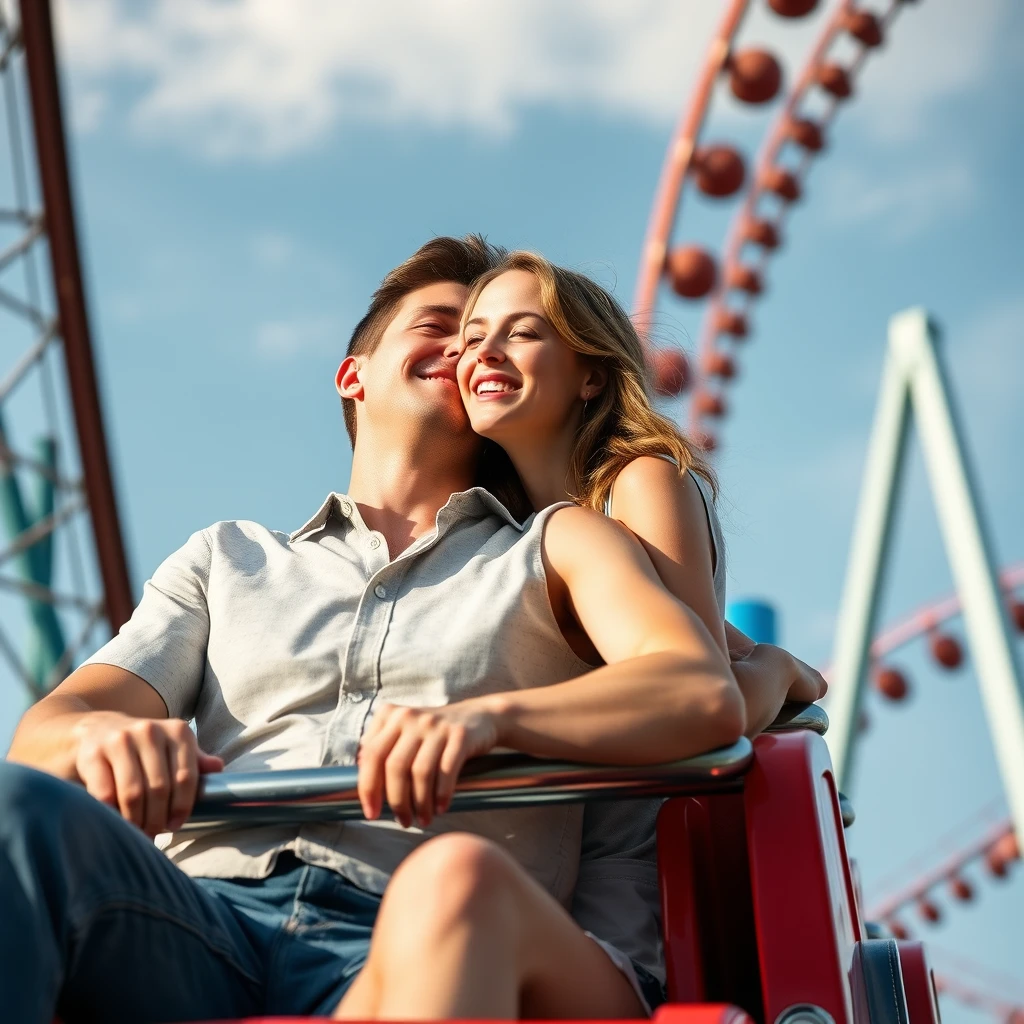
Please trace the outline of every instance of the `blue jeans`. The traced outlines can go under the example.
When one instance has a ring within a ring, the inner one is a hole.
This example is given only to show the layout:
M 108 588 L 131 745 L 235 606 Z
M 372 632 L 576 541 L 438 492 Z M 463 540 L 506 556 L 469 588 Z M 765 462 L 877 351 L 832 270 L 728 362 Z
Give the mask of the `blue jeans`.
M 380 897 L 359 889 L 331 870 L 305 865 L 289 854 L 281 856 L 274 872 L 266 879 L 192 879 L 168 861 L 143 834 L 78 787 L 20 765 L 0 762 L 0 1018 L 20 1024 L 49 1024 L 56 1013 L 66 1024 L 204 1020 L 262 1014 L 330 1014 L 364 964 Z

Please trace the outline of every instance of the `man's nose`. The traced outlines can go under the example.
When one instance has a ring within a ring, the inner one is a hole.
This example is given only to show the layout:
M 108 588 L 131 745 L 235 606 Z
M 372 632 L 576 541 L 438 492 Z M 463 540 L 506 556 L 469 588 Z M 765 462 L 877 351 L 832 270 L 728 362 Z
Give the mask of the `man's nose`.
M 461 335 L 457 335 L 449 340 L 445 346 L 444 351 L 445 358 L 449 359 L 458 360 L 465 350 L 465 343 Z

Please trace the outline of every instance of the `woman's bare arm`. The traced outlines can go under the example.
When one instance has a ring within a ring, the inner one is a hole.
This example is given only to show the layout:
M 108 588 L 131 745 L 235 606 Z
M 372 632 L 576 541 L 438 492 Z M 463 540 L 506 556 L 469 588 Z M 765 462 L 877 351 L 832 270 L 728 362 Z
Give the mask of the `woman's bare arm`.
M 755 736 L 774 720 L 786 700 L 814 702 L 824 696 L 826 685 L 817 671 L 775 645 L 757 644 L 722 619 L 714 589 L 711 537 L 703 498 L 690 473 L 680 474 L 674 464 L 656 457 L 640 457 L 625 467 L 616 480 L 613 515 L 639 538 L 668 590 L 694 610 L 730 658 L 732 670 L 743 695 L 746 708 L 747 736 Z
M 717 602 L 714 585 L 713 549 L 703 496 L 690 473 L 681 474 L 675 464 L 661 458 L 646 456 L 635 459 L 621 471 L 615 482 L 612 510 L 614 518 L 622 523 L 640 540 L 662 581 L 671 593 L 695 612 L 723 652 L 728 650 L 722 615 Z

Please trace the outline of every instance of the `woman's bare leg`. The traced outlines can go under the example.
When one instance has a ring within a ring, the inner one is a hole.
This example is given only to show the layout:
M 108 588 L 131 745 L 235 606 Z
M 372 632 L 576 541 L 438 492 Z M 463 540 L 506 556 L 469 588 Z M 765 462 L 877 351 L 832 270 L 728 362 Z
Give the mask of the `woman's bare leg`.
M 431 840 L 406 859 L 393 877 L 384 896 L 374 932 L 367 964 L 335 1012 L 336 1019 L 381 1018 L 413 1020 L 477 1017 L 497 1019 L 582 1017 L 635 1018 L 644 1016 L 640 1002 L 628 981 L 598 945 L 586 936 L 565 911 L 504 851 L 484 839 L 466 834 L 453 834 Z

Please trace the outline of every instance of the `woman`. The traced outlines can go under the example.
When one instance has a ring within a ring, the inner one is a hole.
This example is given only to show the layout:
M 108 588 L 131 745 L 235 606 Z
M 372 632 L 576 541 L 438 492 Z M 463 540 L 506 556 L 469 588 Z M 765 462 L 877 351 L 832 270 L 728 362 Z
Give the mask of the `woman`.
M 724 652 L 752 646 L 752 642 L 724 623 L 725 554 L 714 505 L 715 479 L 705 460 L 672 423 L 653 409 L 646 390 L 643 350 L 632 321 L 608 292 L 581 274 L 557 267 L 533 253 L 515 252 L 475 283 L 464 314 L 464 348 L 458 370 L 460 389 L 474 430 L 501 446 L 512 461 L 532 510 L 569 499 L 618 519 L 641 540 L 665 586 L 699 616 Z M 759 733 L 778 713 L 778 692 L 769 687 L 754 687 L 745 692 L 749 735 Z M 806 700 L 819 699 L 824 681 L 810 668 L 794 680 Z M 573 638 L 581 657 L 593 659 L 595 651 L 584 636 Z
M 824 682 L 817 672 L 778 649 L 757 645 L 725 623 L 725 552 L 714 506 L 715 479 L 707 463 L 670 421 L 654 412 L 647 394 L 642 346 L 631 321 L 612 296 L 585 276 L 557 267 L 537 255 L 517 251 L 477 281 L 467 301 L 458 378 L 472 428 L 502 448 L 519 476 L 526 513 L 569 500 L 617 518 L 640 539 L 666 588 L 696 613 L 723 652 L 732 653 L 734 673 L 746 703 L 748 735 L 756 735 L 774 719 L 784 699 L 815 701 L 824 694 Z M 576 921 L 630 956 L 646 977 L 660 974 L 657 933 L 658 903 L 654 833 L 659 802 L 589 805 L 584 821 L 583 854 L 573 910 Z M 588 637 L 579 629 L 566 637 L 579 656 L 592 664 L 599 659 Z M 486 451 L 483 474 L 491 481 L 502 454 Z M 514 487 L 506 481 L 501 497 L 515 502 Z

